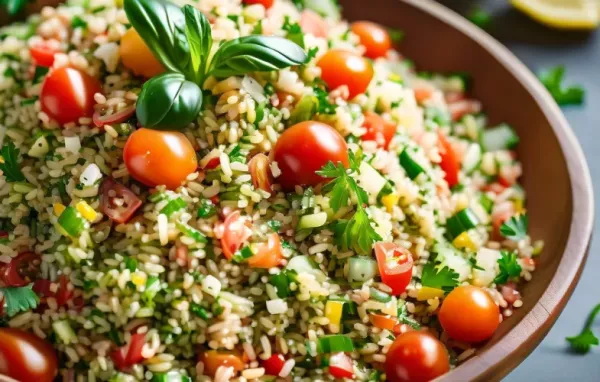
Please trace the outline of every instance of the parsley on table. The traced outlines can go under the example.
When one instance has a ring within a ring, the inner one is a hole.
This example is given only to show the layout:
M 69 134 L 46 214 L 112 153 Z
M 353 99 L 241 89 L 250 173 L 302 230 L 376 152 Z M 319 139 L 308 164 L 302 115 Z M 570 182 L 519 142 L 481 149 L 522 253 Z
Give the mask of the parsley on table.
M 598 339 L 591 330 L 591 327 L 593 324 L 597 315 L 600 311 L 600 304 L 597 304 L 590 313 L 587 318 L 584 327 L 578 336 L 566 337 L 566 339 L 569 343 L 572 350 L 578 353 L 583 354 L 588 353 L 592 346 L 596 346 L 600 343 Z
M 583 103 L 585 91 L 580 85 L 576 85 L 564 88 L 562 83 L 566 68 L 561 65 L 542 72 L 538 74 L 539 79 L 559 105 L 579 105 Z
M 490 13 L 483 9 L 478 7 L 474 9 L 468 14 L 467 19 L 476 25 L 483 29 L 484 29 L 490 25 L 492 20 Z
M 39 302 L 39 299 L 35 292 L 32 290 L 33 284 L 21 287 L 14 287 L 0 288 L 0 291 L 4 297 L 5 308 L 6 314 L 10 317 L 20 312 L 31 310 L 36 308 Z
M 512 217 L 501 225 L 500 229 L 500 233 L 506 238 L 514 241 L 518 241 L 526 237 L 527 233 L 528 225 L 528 218 L 527 214 L 521 214 Z
M 499 265 L 500 272 L 495 279 L 494 282 L 499 285 L 507 283 L 509 279 L 519 278 L 522 268 L 519 264 L 516 253 L 512 252 L 505 251 L 501 251 L 501 256 L 497 261 Z
M 246 155 L 241 152 L 241 149 L 239 145 L 236 145 L 229 153 L 228 155 L 230 160 L 230 162 L 235 162 L 246 163 Z
M 430 262 L 425 264 L 422 270 L 421 281 L 422 286 L 444 290 L 445 292 L 449 292 L 458 285 L 458 273 L 446 266 L 436 269 L 436 265 Z
M 16 148 L 13 142 L 9 142 L 5 143 L 0 151 L 0 156 L 1 154 L 3 160 L 0 164 L 0 170 L 2 170 L 7 182 L 18 182 L 25 181 L 25 178 L 20 168 L 18 161 L 20 150 Z
M 305 47 L 304 42 L 304 34 L 302 31 L 301 26 L 297 23 L 291 23 L 289 16 L 285 16 L 284 23 L 282 26 L 282 30 L 286 31 L 286 38 L 291 41 L 303 48 Z

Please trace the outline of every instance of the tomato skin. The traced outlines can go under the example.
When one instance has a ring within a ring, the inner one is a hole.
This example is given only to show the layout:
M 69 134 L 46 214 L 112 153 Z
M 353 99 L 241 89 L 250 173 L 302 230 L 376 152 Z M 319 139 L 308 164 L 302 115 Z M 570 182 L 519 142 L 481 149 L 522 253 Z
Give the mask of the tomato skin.
M 267 192 L 272 192 L 272 177 L 270 167 L 270 161 L 265 154 L 260 153 L 256 155 L 249 161 L 248 166 L 255 189 L 260 189 Z
M 228 260 L 232 259 L 235 252 L 239 250 L 252 234 L 252 231 L 250 227 L 250 223 L 247 218 L 242 217 L 239 211 L 234 211 L 226 217 L 223 226 L 223 235 L 221 238 L 221 245 L 224 255 Z
M 439 150 L 441 158 L 440 166 L 445 173 L 445 178 L 449 186 L 449 187 L 453 187 L 459 183 L 459 179 L 460 163 L 450 143 L 444 134 L 440 132 L 438 135 L 439 143 Z
M 142 350 L 145 343 L 145 334 L 136 333 L 132 334 L 130 343 L 113 351 L 110 355 L 116 368 L 120 370 L 126 370 L 143 361 Z
M 328 34 L 329 25 L 321 16 L 312 10 L 307 9 L 302 11 L 301 16 L 299 23 L 303 32 L 310 34 L 316 37 L 326 38 Z
M 392 295 L 396 296 L 402 294 L 410 282 L 412 276 L 413 264 L 413 260 L 409 251 L 402 247 L 394 243 L 384 242 L 379 242 L 375 244 L 375 253 L 382 282 L 392 289 Z M 397 266 L 390 269 L 388 259 L 391 256 L 398 258 Z
M 263 5 L 265 9 L 268 9 L 273 6 L 275 0 L 243 0 L 243 3 L 247 5 L 259 4 Z
M 349 91 L 349 99 L 353 98 L 357 95 L 365 92 L 371 81 L 374 72 L 371 63 L 365 58 L 354 53 L 338 49 L 334 49 L 326 52 L 319 60 L 317 64 L 321 69 L 321 74 L 322 78 L 331 90 L 333 90 L 341 86 L 346 85 Z
M 264 268 L 266 269 L 276 267 L 280 265 L 283 258 L 280 237 L 276 232 L 269 235 L 267 243 L 254 244 L 251 247 L 255 254 L 247 260 L 249 266 L 255 268 Z
M 122 36 L 119 49 L 121 60 L 124 66 L 131 70 L 135 75 L 150 78 L 166 71 L 163 66 L 155 57 L 136 30 L 132 27 Z
M 26 251 L 19 254 L 15 257 L 7 264 L 0 265 L 0 286 L 9 287 L 21 287 L 29 284 L 33 279 L 39 270 L 40 256 L 35 253 L 30 251 Z
M 409 331 L 399 335 L 389 349 L 386 357 L 385 368 L 386 375 L 389 382 L 428 382 L 449 371 L 450 369 L 448 352 L 442 343 L 430 334 L 420 331 Z
M 341 163 L 347 168 L 349 164 L 347 144 L 339 133 L 328 125 L 314 121 L 304 121 L 289 128 L 280 136 L 273 151 L 275 159 L 282 174 L 274 180 L 281 184 L 284 190 L 289 191 L 294 190 L 296 185 L 304 185 L 313 186 L 324 181 L 324 178 L 315 173 L 330 161 L 334 163 Z
M 351 31 L 358 36 L 361 44 L 366 48 L 365 56 L 374 59 L 386 56 L 392 44 L 390 36 L 387 30 L 380 25 L 369 21 L 358 21 L 351 24 Z
M 42 111 L 62 125 L 72 122 L 77 122 L 79 118 L 92 116 L 94 112 L 94 93 L 100 93 L 102 89 L 99 81 L 95 78 L 80 70 L 68 67 L 63 67 L 52 70 L 45 78 L 40 95 L 40 99 Z
M 58 51 L 47 43 L 42 42 L 30 47 L 30 54 L 34 63 L 38 66 L 47 67 L 51 67 L 54 62 L 54 56 Z
M 130 135 L 124 147 L 123 157 L 129 172 L 135 179 L 149 187 L 154 187 L 164 184 L 168 189 L 173 190 L 180 186 L 187 176 L 195 171 L 198 165 L 196 154 L 190 141 L 180 132 L 154 130 L 142 128 Z
M 244 363 L 241 358 L 234 354 L 230 353 L 223 353 L 216 351 L 212 350 L 206 352 L 202 354 L 200 359 L 204 365 L 204 375 L 206 375 L 214 377 L 217 370 L 220 366 L 228 366 L 233 367 L 234 371 L 238 372 L 244 369 Z
M 99 194 L 100 203 L 102 212 L 112 220 L 118 223 L 126 223 L 133 215 L 142 204 L 142 202 L 136 194 L 123 185 L 115 181 L 113 177 L 109 177 L 104 179 L 100 187 Z M 116 198 L 123 200 L 123 205 L 119 206 L 112 201 Z
M 391 122 L 385 120 L 379 115 L 373 112 L 369 111 L 364 114 L 365 122 L 364 120 L 363 127 L 368 131 L 359 138 L 364 141 L 375 141 L 378 147 L 381 147 L 387 150 L 391 141 L 395 135 L 396 129 L 396 125 Z
M 0 376 L 5 375 L 20 381 L 52 382 L 58 372 L 58 360 L 56 354 L 51 345 L 33 334 L 28 332 L 13 328 L 0 328 L 0 359 L 4 361 L 0 363 Z
M 280 354 L 275 353 L 271 357 L 267 359 L 262 361 L 262 365 L 265 369 L 265 375 L 278 376 L 286 361 L 284 357 Z
M 393 318 L 378 314 L 369 314 L 370 321 L 373 325 L 374 326 L 378 328 L 393 331 L 394 329 L 397 325 L 397 321 Z
M 447 333 L 453 339 L 470 343 L 475 343 L 483 341 L 491 337 L 496 330 L 499 324 L 499 308 L 487 292 L 478 287 L 468 285 L 455 288 L 443 301 L 438 317 L 441 325 Z
M 354 377 L 353 368 L 353 362 L 351 358 L 346 354 L 341 352 L 332 354 L 329 359 L 329 374 L 335 378 L 346 378 L 350 379 Z

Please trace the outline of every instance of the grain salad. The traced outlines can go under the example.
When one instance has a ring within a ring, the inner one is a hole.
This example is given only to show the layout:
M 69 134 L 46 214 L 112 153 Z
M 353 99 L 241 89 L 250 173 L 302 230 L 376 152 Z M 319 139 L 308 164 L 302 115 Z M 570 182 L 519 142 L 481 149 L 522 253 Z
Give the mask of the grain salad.
M 492 337 L 502 320 L 523 304 L 518 288 L 531 278 L 543 243 L 530 240 L 524 190 L 517 184 L 522 171 L 514 150 L 519 139 L 509 124 L 488 125 L 481 103 L 468 97 L 469 76 L 418 72 L 397 43 L 402 34 L 367 21 L 345 22 L 334 0 L 70 0 L 0 30 L 0 379 L 23 381 L 292 381 L 427 381 L 445 373 L 475 353 L 478 344 Z

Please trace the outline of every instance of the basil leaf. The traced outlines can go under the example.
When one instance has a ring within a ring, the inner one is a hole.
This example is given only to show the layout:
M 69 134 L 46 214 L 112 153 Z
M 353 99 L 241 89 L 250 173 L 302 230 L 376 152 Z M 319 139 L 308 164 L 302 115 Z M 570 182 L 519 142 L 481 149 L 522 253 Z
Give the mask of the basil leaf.
M 154 77 L 147 81 L 143 86 L 137 101 L 136 110 L 137 118 L 141 125 L 147 128 L 158 129 L 180 129 L 185 127 L 197 117 L 201 109 L 203 95 L 200 87 L 191 81 L 187 81 L 183 75 L 179 73 L 166 73 Z
M 155 56 L 165 67 L 168 71 L 184 73 L 189 78 L 194 78 L 194 72 L 191 65 L 190 51 L 185 31 L 186 24 L 184 14 L 179 7 L 167 1 L 161 0 L 124 0 L 124 9 L 129 21 Z
M 209 22 L 205 16 L 199 11 L 190 5 L 184 5 L 183 10 L 185 17 L 185 33 L 187 37 L 190 50 L 191 68 L 197 76 L 194 77 L 196 83 L 202 83 L 206 64 L 211 50 L 212 42 L 211 27 Z
M 250 72 L 258 72 L 273 71 L 296 65 L 304 64 L 307 58 L 306 54 L 302 48 L 296 44 L 282 37 L 252 35 L 228 41 L 223 44 L 215 54 L 210 65 L 209 73 L 217 77 L 226 77 L 240 75 Z

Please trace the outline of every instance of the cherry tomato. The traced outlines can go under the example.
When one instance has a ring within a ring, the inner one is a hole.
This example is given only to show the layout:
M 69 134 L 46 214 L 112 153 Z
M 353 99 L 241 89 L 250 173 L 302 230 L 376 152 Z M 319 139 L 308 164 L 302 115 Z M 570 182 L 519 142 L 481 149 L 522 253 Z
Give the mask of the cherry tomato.
M 255 189 L 260 189 L 270 193 L 272 190 L 271 181 L 272 177 L 270 167 L 270 161 L 266 155 L 261 153 L 256 155 L 249 161 L 248 166 Z
M 338 49 L 328 50 L 320 59 L 317 64 L 321 69 L 321 76 L 330 89 L 332 90 L 344 85 L 348 87 L 349 95 L 349 99 L 353 98 L 357 95 L 365 92 L 371 81 L 374 72 L 371 63 L 365 58 L 354 53 Z
M 450 368 L 448 352 L 442 343 L 430 334 L 420 331 L 410 331 L 398 336 L 390 347 L 388 351 L 385 363 L 385 370 L 388 382 L 428 382 L 449 371 Z
M 166 71 L 163 66 L 155 57 L 136 30 L 132 27 L 123 35 L 121 39 L 119 52 L 123 65 L 137 75 L 149 78 L 162 73 Z
M 468 285 L 455 288 L 443 301 L 438 317 L 441 325 L 449 336 L 453 339 L 470 343 L 474 343 L 486 340 L 492 336 L 496 330 L 499 324 L 499 316 L 500 312 L 498 306 L 486 291 L 478 287 Z
M 107 177 L 103 181 L 100 187 L 99 192 L 100 204 L 102 212 L 112 220 L 118 223 L 125 223 L 131 218 L 138 208 L 142 205 L 142 201 L 133 192 L 123 185 L 117 182 L 111 177 Z
M 220 366 L 233 367 L 234 371 L 238 372 L 244 369 L 244 363 L 240 357 L 232 353 L 227 353 L 219 352 L 212 350 L 206 352 L 202 354 L 200 359 L 204 365 L 204 375 L 210 376 L 214 377 L 217 371 Z
M 387 317 L 383 315 L 375 314 L 371 314 L 369 315 L 370 321 L 373 325 L 374 326 L 378 328 L 393 331 L 395 327 L 397 324 L 397 320 L 393 318 Z
M 470 114 L 478 113 L 481 109 L 481 105 L 478 101 L 466 99 L 449 104 L 448 107 L 451 117 L 453 121 L 458 121 L 464 116 Z
M 247 5 L 259 4 L 264 6 L 265 9 L 268 9 L 273 6 L 275 0 L 243 0 L 243 3 Z
M 271 357 L 263 361 L 262 360 L 262 365 L 265 369 L 265 375 L 278 376 L 286 361 L 284 357 L 280 354 L 273 354 Z
M 316 37 L 325 38 L 328 36 L 328 31 L 329 27 L 327 22 L 320 15 L 315 12 L 307 9 L 301 12 L 301 17 L 299 23 L 301 28 L 303 32 L 310 34 Z
M 366 48 L 365 56 L 374 59 L 386 56 L 392 44 L 392 42 L 388 31 L 379 24 L 367 21 L 358 21 L 351 24 L 351 31 L 358 36 L 361 44 Z
M 375 141 L 378 147 L 381 147 L 387 149 L 396 131 L 396 125 L 393 123 L 385 120 L 379 115 L 373 112 L 368 111 L 364 115 L 365 120 L 363 126 L 368 131 L 359 138 L 364 141 Z
M 38 273 L 41 259 L 36 253 L 29 251 L 21 253 L 12 259 L 8 264 L 0 265 L 0 286 L 11 287 L 21 287 L 26 285 L 35 279 Z
M 337 378 L 347 378 L 351 379 L 354 375 L 353 370 L 353 362 L 351 358 L 346 354 L 342 352 L 339 353 L 335 353 L 330 356 L 329 363 L 329 373 L 332 377 Z
M 459 178 L 460 164 L 456 154 L 453 149 L 450 143 L 444 134 L 440 132 L 438 135 L 439 143 L 439 151 L 441 158 L 440 166 L 445 173 L 445 179 L 450 187 L 456 186 L 459 182 Z
M 192 145 L 185 135 L 179 132 L 154 130 L 142 128 L 130 135 L 125 145 L 123 153 L 124 160 L 129 172 L 135 179 L 149 187 L 154 187 L 165 184 L 168 189 L 175 190 L 187 177 L 197 169 L 197 157 Z
M 80 70 L 69 67 L 62 67 L 53 70 L 46 76 L 41 88 L 40 99 L 42 109 L 49 117 L 55 120 L 62 125 L 72 122 L 77 122 L 79 118 L 92 116 L 94 112 L 94 94 L 101 92 L 101 84 L 97 79 Z
M 289 128 L 279 137 L 274 149 L 274 158 L 282 174 L 276 179 L 286 191 L 292 191 L 296 185 L 304 185 L 313 186 L 326 180 L 315 173 L 330 161 L 337 164 L 339 162 L 348 168 L 348 149 L 346 143 L 340 134 L 333 128 L 323 123 L 312 121 L 304 121 Z
M 132 334 L 130 343 L 115 350 L 110 355 L 116 368 L 120 370 L 126 370 L 143 361 L 142 350 L 145 343 L 145 334 L 136 333 Z
M 58 49 L 47 42 L 41 42 L 29 48 L 30 54 L 34 63 L 38 66 L 47 67 L 51 67 L 54 62 L 54 56 L 58 51 Z
M 391 288 L 393 295 L 399 295 L 403 293 L 410 282 L 412 277 L 413 261 L 412 257 L 409 251 L 402 247 L 394 243 L 386 242 L 379 242 L 375 244 L 375 253 L 382 282 Z
M 491 232 L 493 240 L 502 240 L 503 236 L 500 231 L 501 226 L 509 219 L 515 214 L 514 206 L 511 204 L 510 208 L 494 209 L 491 214 L 492 226 L 492 232 Z
M 249 220 L 241 215 L 239 211 L 234 211 L 227 216 L 223 225 L 223 234 L 221 240 L 221 246 L 224 254 L 227 259 L 231 260 L 234 254 L 239 250 L 252 234 Z
M 279 266 L 283 258 L 280 237 L 276 232 L 269 235 L 267 243 L 253 244 L 251 247 L 254 255 L 248 259 L 248 266 L 255 268 L 271 268 Z
M 0 376 L 4 375 L 19 381 L 49 382 L 53 381 L 58 372 L 58 360 L 56 354 L 51 345 L 33 334 L 28 332 L 13 328 L 0 328 L 0 371 Z

